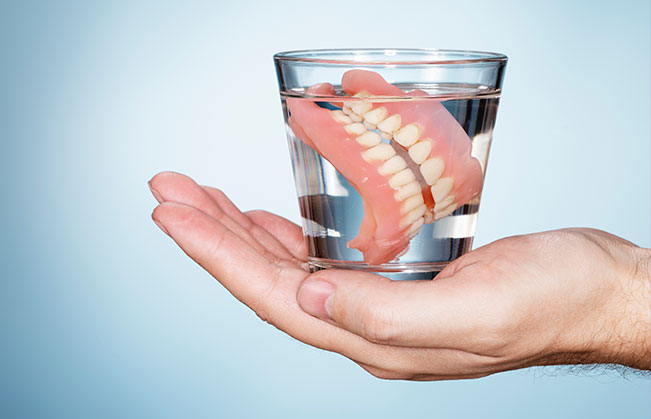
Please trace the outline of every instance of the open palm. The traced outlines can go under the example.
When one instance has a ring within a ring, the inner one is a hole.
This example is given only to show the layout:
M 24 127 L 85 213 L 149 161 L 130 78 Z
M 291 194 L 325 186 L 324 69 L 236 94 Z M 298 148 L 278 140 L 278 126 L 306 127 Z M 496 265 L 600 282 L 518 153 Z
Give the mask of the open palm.
M 374 375 L 383 378 L 424 380 L 470 378 L 527 366 L 553 363 L 620 362 L 637 366 L 639 347 L 624 359 L 622 346 L 617 341 L 618 353 L 612 348 L 614 337 L 626 332 L 612 320 L 612 313 L 636 309 L 635 300 L 623 308 L 621 295 L 629 295 L 632 282 L 622 268 L 629 262 L 631 252 L 648 252 L 612 235 L 595 230 L 562 230 L 504 239 L 478 249 L 454 261 L 432 281 L 393 282 L 381 276 L 362 272 L 331 270 L 310 273 L 306 263 L 307 251 L 300 227 L 281 217 L 264 211 L 241 212 L 220 190 L 198 185 L 187 176 L 165 171 L 151 179 L 150 186 L 159 204 L 151 217 L 190 256 L 262 319 L 305 343 L 346 356 Z M 642 323 L 648 320 L 640 312 Z

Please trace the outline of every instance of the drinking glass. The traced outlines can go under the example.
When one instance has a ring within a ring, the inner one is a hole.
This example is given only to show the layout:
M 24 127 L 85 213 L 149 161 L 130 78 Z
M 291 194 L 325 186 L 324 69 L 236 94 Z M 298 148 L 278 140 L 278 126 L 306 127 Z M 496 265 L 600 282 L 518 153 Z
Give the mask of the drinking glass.
M 308 262 L 312 270 L 332 268 L 363 270 L 382 274 L 392 279 L 431 279 L 449 263 L 471 249 L 507 57 L 500 53 L 468 51 L 417 49 L 330 49 L 280 52 L 274 58 L 304 233 L 308 249 Z

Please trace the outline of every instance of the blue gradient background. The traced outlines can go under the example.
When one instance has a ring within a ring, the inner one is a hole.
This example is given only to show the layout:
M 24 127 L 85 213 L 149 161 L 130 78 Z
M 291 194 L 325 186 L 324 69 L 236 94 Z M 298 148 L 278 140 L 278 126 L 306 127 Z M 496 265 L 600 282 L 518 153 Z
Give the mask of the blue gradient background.
M 400 46 L 495 50 L 510 56 L 476 237 L 477 246 L 504 236 L 570 226 L 592 226 L 620 235 L 642 246 L 650 247 L 650 57 L 649 2 L 484 1 L 316 2 L 279 0 L 272 2 L 2 2 L 0 6 L 0 158 L 2 241 L 0 252 L 0 417 L 221 417 L 355 417 L 650 418 L 651 412 L 650 379 L 605 371 L 569 373 L 565 368 L 537 368 L 510 372 L 472 381 L 420 383 L 382 381 L 371 377 L 347 359 L 306 346 L 262 322 L 186 256 L 149 219 L 155 204 L 145 184 L 159 170 L 177 170 L 224 189 L 242 209 L 264 208 L 299 220 L 271 55 L 289 49 L 357 46 Z

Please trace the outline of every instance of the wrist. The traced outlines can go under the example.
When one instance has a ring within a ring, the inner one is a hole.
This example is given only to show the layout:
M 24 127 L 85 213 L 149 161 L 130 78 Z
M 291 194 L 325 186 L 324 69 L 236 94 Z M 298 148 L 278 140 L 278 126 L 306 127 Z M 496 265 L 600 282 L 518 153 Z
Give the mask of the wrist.
M 615 358 L 617 363 L 635 368 L 651 370 L 651 249 L 635 248 L 627 270 L 628 274 L 619 301 L 621 317 L 614 319 L 616 322 L 610 350 L 611 355 Z
M 576 307 L 577 316 L 571 319 L 556 348 L 558 352 L 553 355 L 551 363 L 610 364 L 620 364 L 634 368 L 651 370 L 651 250 L 638 247 L 629 242 L 603 234 L 591 237 L 600 249 L 599 256 L 587 259 L 595 262 L 582 273 L 589 279 L 583 285 L 592 290 L 582 297 L 587 297 L 581 305 Z
M 634 368 L 651 370 L 651 250 L 642 248 L 629 244 L 630 247 L 620 252 L 613 252 L 615 262 L 611 271 L 608 276 L 612 291 L 610 297 L 604 305 L 602 312 L 601 321 L 596 324 L 595 337 L 591 343 L 591 352 L 596 360 L 593 362 L 620 364 Z

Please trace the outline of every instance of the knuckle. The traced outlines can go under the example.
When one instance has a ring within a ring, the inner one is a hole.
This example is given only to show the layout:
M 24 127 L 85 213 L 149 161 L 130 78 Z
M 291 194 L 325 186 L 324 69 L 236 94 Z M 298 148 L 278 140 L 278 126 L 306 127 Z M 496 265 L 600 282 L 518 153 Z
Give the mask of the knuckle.
M 223 258 L 222 251 L 228 232 L 224 230 L 219 230 L 213 235 L 212 240 L 208 253 L 211 260 L 215 261 L 219 260 Z
M 213 188 L 214 193 L 219 196 L 223 198 L 227 197 L 226 196 L 226 194 L 221 190 L 223 189 L 217 188 Z
M 379 308 L 366 302 L 362 304 L 360 311 L 361 331 L 363 336 L 371 342 L 379 344 L 389 344 L 393 342 L 397 339 L 397 333 L 394 319 L 390 311 L 384 308 L 378 309 Z

